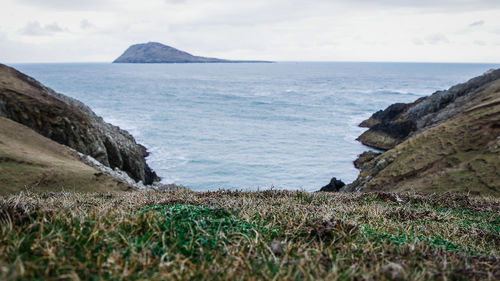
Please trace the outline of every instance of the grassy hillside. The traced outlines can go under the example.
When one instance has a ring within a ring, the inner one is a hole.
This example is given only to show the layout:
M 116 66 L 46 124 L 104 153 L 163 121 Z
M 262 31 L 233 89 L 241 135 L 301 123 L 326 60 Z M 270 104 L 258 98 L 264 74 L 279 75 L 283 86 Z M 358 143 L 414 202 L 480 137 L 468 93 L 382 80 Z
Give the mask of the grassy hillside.
M 109 279 L 114 280 L 312 280 L 500 280 L 500 202 L 498 198 L 474 198 L 454 194 L 432 195 L 377 193 L 335 194 L 273 191 L 255 192 L 214 192 L 198 193 L 187 191 L 172 192 L 132 192 L 127 194 L 29 193 L 0 197 L 0 280 L 58 280 L 62 279 L 81 280 Z
M 415 190 L 421 192 L 442 192 L 451 191 L 482 194 L 500 195 L 500 79 L 480 89 L 480 94 L 457 116 L 412 137 L 364 165 L 359 177 L 348 189 L 371 191 L 404 191 Z
M 148 154 L 146 148 L 136 142 L 132 135 L 125 131 L 104 121 L 101 117 L 97 116 L 89 107 L 77 100 L 54 91 L 46 87 L 34 79 L 8 66 L 0 64 L 0 115 L 30 128 L 42 135 L 56 142 L 72 148 L 79 152 L 91 156 L 104 165 L 113 169 L 117 168 L 125 172 L 136 181 L 141 181 L 145 184 L 150 184 L 159 179 L 147 164 L 145 158 Z
M 66 147 L 44 137 L 25 126 L 0 116 L 0 194 L 9 194 L 28 189 L 35 191 L 59 191 L 63 190 L 88 191 L 115 191 L 124 190 L 129 188 L 126 184 L 119 182 L 113 178 L 96 170 L 80 161 L 75 153 Z

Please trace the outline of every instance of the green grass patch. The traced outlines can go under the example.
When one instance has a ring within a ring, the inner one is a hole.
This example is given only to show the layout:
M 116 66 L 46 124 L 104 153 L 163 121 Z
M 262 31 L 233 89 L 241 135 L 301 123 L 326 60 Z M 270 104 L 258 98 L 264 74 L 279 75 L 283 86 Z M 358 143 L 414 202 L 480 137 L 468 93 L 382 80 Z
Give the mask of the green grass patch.
M 464 249 L 460 246 L 448 240 L 441 237 L 427 237 L 411 235 L 403 234 L 398 234 L 390 233 L 386 231 L 373 227 L 369 225 L 364 225 L 366 226 L 362 227 L 361 236 L 364 238 L 374 242 L 378 245 L 385 244 L 399 246 L 412 243 L 426 243 L 434 247 L 444 249 L 450 251 L 454 250 L 466 252 L 471 252 L 466 249 Z
M 233 239 L 250 238 L 254 237 L 257 231 L 262 231 L 266 232 L 266 229 L 261 229 L 253 224 L 237 218 L 230 212 L 224 209 L 199 206 L 176 204 L 178 205 L 157 205 L 147 206 L 140 209 L 142 215 L 154 214 L 150 221 L 160 233 L 164 233 L 163 244 L 154 249 L 154 252 L 161 256 L 165 251 L 165 247 L 171 248 L 194 260 L 201 257 L 208 259 L 215 258 L 211 252 L 219 249 L 226 243 Z M 141 237 L 137 237 L 136 245 L 140 245 L 142 240 L 149 240 L 148 233 Z

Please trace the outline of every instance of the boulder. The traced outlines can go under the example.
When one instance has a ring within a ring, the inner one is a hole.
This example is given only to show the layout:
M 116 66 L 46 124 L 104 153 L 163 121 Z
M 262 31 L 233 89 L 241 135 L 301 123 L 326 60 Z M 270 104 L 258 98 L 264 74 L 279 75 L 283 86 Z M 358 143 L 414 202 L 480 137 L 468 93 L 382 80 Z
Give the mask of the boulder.
M 345 183 L 340 180 L 341 179 L 336 179 L 336 177 L 333 177 L 328 185 L 323 186 L 319 191 L 322 192 L 338 192 L 341 188 L 345 186 Z
M 358 154 L 358 158 L 353 162 L 355 167 L 358 169 L 362 169 L 365 164 L 365 163 L 369 162 L 375 158 L 376 157 L 382 154 L 383 153 L 379 153 L 371 151 L 366 151 L 359 155 Z

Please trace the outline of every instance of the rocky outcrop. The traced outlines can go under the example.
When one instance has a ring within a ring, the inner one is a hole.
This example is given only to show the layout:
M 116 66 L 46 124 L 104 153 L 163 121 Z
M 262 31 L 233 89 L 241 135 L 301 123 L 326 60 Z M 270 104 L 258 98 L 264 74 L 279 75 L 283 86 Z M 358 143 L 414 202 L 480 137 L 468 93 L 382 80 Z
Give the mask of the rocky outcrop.
M 337 178 L 333 177 L 330 182 L 330 183 L 325 186 L 324 186 L 318 191 L 323 192 L 338 192 L 341 188 L 345 186 L 345 185 L 346 184 L 339 179 L 335 179 Z
M 359 155 L 358 156 L 358 157 L 353 163 L 356 169 L 361 169 L 364 167 L 365 163 L 369 162 L 373 159 L 381 154 L 382 153 L 379 153 L 371 151 L 366 151 Z
M 25 75 L 10 67 L 0 64 L 0 116 L 5 117 L 29 127 L 40 134 L 57 142 L 68 146 L 83 154 L 90 155 L 104 165 L 113 168 L 117 168 L 125 172 L 136 181 L 141 181 L 145 184 L 150 184 L 159 179 L 147 164 L 145 158 L 148 154 L 145 147 L 137 143 L 129 133 L 117 127 L 105 122 L 88 107 L 79 101 L 55 92 L 32 78 Z
M 409 104 L 404 104 L 400 103 L 391 105 L 387 109 L 375 113 L 368 119 L 362 122 L 360 126 L 370 128 L 357 139 L 364 144 L 378 149 L 389 150 L 407 139 L 444 122 L 464 111 L 478 95 L 481 95 L 482 91 L 487 84 L 500 78 L 500 69 L 490 71 L 481 76 L 472 79 L 465 83 L 454 86 L 446 91 L 439 91 L 427 97 L 421 98 L 414 102 Z
M 398 105 L 373 115 L 369 122 L 373 134 L 394 136 L 391 130 L 409 121 L 412 125 L 407 128 L 409 132 L 406 136 L 398 136 L 394 144 L 387 147 L 388 151 L 363 162 L 361 172 L 355 181 L 341 189 L 341 191 L 405 191 L 440 192 L 451 191 L 468 192 L 474 194 L 489 194 L 500 195 L 500 70 L 495 70 L 473 79 L 466 83 L 455 86 L 444 92 L 439 92 L 406 106 Z
M 188 190 L 184 186 L 173 184 L 164 184 L 159 182 L 155 182 L 148 185 L 144 185 L 141 181 L 137 182 L 131 178 L 128 174 L 118 168 L 112 169 L 104 165 L 92 157 L 88 155 L 83 154 L 79 152 L 75 152 L 78 156 L 82 162 L 104 174 L 108 175 L 115 179 L 132 187 L 141 190 L 146 190 L 167 191 L 184 190 Z
M 146 43 L 132 45 L 119 57 L 112 63 L 250 63 L 269 62 L 267 61 L 251 61 L 229 60 L 197 56 L 196 56 L 169 46 L 155 42 L 150 42 Z

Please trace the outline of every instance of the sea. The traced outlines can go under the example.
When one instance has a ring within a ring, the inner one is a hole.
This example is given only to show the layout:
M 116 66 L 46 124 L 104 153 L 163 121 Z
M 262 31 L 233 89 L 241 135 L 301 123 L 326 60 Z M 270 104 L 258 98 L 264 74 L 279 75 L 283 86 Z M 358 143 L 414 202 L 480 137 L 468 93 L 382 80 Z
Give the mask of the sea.
M 10 64 L 58 92 L 82 101 L 106 121 L 128 131 L 151 152 L 147 161 L 165 183 L 175 183 L 199 191 L 226 189 L 250 190 L 281 189 L 315 191 L 335 177 L 351 183 L 359 173 L 352 163 L 360 153 L 370 149 L 355 140 L 365 130 L 357 125 L 375 112 L 397 102 L 410 102 L 439 90 L 443 90 L 494 68 L 500 68 L 497 64 L 400 63 L 312 62 L 279 62 L 274 63 L 154 64 L 68 63 Z

